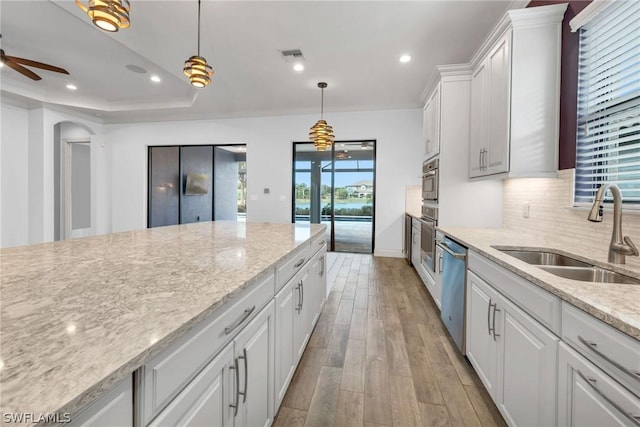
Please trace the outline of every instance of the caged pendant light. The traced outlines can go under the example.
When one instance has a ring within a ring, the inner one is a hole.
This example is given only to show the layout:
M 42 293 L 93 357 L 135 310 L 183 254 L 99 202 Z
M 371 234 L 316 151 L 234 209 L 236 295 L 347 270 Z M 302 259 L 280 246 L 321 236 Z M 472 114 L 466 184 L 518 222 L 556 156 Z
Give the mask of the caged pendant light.
M 197 50 L 197 55 L 190 57 L 185 63 L 183 70 L 184 74 L 189 78 L 191 85 L 197 88 L 203 88 L 210 84 L 214 72 L 213 68 L 209 65 L 204 57 L 200 56 L 200 17 L 201 1 L 198 0 L 198 27 Z
M 318 151 L 324 151 L 332 145 L 335 138 L 333 133 L 333 129 L 323 118 L 323 112 L 324 90 L 327 86 L 327 83 L 323 82 L 319 82 L 317 86 L 321 89 L 321 117 L 310 130 L 309 135 L 311 141 Z
M 76 5 L 85 12 L 96 26 L 103 30 L 110 32 L 116 32 L 120 29 L 125 29 L 129 27 L 130 23 L 129 15 L 130 7 L 129 0 L 89 0 L 87 5 L 83 4 L 81 0 L 75 0 Z

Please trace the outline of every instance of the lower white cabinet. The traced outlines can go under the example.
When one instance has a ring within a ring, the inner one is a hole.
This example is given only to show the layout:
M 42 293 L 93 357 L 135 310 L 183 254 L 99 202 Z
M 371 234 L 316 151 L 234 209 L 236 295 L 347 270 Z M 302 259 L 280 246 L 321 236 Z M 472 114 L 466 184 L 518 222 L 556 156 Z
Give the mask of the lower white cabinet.
M 172 426 L 194 426 L 213 425 L 221 427 L 233 426 L 233 409 L 229 406 L 234 385 L 231 369 L 234 365 L 233 353 L 234 347 L 231 342 L 218 354 L 170 404 L 155 418 L 149 427 Z
M 273 364 L 275 355 L 274 340 L 275 329 L 274 320 L 274 303 L 272 300 L 254 320 L 238 334 L 234 341 L 234 351 L 235 355 L 233 368 L 235 379 L 234 393 L 230 406 L 234 411 L 234 427 L 259 427 L 271 425 L 274 417 L 274 400 L 273 396 L 274 374 Z
M 467 355 L 508 424 L 514 426 L 550 426 L 556 424 L 556 381 L 557 375 L 556 364 L 559 338 L 515 305 L 476 274 L 470 271 L 468 275 L 467 320 Z
M 278 293 L 275 298 L 275 307 L 276 311 L 275 320 L 275 390 L 276 408 L 278 408 L 285 394 L 296 367 L 305 349 L 314 326 L 320 314 L 326 286 L 326 253 L 323 249 L 313 257 L 306 268 L 297 273 Z
M 412 236 L 411 259 L 411 264 L 416 268 L 420 265 L 421 251 L 421 233 L 420 222 L 413 218 L 412 232 Z
M 69 424 L 70 427 L 108 427 L 117 426 L 122 427 L 129 426 L 133 426 L 133 402 L 132 379 L 129 377 L 116 386 L 104 396 L 92 404 L 76 416 L 73 416 Z
M 637 426 L 640 422 L 640 398 L 635 396 L 604 372 L 564 343 L 560 343 L 558 373 L 558 426 L 590 427 L 611 426 Z

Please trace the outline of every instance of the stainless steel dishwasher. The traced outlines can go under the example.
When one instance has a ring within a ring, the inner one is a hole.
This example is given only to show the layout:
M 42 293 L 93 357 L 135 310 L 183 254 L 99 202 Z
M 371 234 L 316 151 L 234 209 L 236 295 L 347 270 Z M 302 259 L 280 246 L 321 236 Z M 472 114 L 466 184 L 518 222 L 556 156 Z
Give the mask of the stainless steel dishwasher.
M 465 324 L 465 296 L 467 261 L 467 248 L 446 237 L 443 241 L 437 244 L 444 250 L 443 262 L 441 308 L 441 318 L 447 328 L 460 351 L 465 355 L 465 342 L 464 338 Z

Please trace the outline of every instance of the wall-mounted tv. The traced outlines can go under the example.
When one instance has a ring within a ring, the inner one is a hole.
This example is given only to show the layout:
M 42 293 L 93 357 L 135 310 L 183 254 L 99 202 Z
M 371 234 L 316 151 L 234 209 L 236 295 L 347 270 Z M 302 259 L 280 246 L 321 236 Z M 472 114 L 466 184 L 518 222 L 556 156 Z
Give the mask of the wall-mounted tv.
M 186 177 L 186 181 L 184 195 L 203 195 L 208 194 L 208 188 L 209 178 L 208 174 L 196 173 L 188 173 Z

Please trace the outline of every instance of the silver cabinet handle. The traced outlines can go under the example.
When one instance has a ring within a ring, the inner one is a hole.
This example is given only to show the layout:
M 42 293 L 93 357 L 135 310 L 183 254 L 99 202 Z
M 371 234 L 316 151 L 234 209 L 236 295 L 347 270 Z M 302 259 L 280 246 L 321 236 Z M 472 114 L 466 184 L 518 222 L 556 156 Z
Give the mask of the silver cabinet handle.
M 493 329 L 492 327 L 493 333 L 493 337 L 494 341 L 496 341 L 496 337 L 498 337 L 501 335 L 496 333 L 496 312 L 501 311 L 500 309 L 497 309 L 497 303 L 494 304 L 493 317 Z
M 301 258 L 294 266 L 295 268 L 299 268 L 300 267 L 304 264 L 305 260 L 305 258 Z
M 325 244 L 326 242 L 327 241 L 323 240 L 318 243 L 320 246 L 321 246 Z
M 601 397 L 623 415 L 635 425 L 640 427 L 640 416 L 631 413 L 627 411 L 614 401 L 602 392 L 597 385 L 597 380 L 592 377 L 587 377 L 578 369 L 576 371 L 579 376 Z
M 300 304 L 300 312 L 303 308 L 304 298 L 304 283 L 302 279 L 300 282 L 301 297 Z
M 439 272 L 442 273 L 443 271 L 443 256 L 441 253 L 439 256 L 438 264 Z
M 255 309 L 255 305 L 248 309 L 245 309 L 243 313 L 240 318 L 239 318 L 233 323 L 225 328 L 224 331 L 225 335 L 228 335 L 230 333 L 245 321 L 252 313 Z
M 299 281 L 297 284 L 296 289 L 298 292 L 298 302 L 296 306 L 296 310 L 299 314 L 300 313 L 302 305 L 301 304 L 301 297 L 302 299 L 301 291 L 302 281 Z
M 234 417 L 237 416 L 239 404 L 239 377 L 238 358 L 234 359 L 235 366 L 232 366 L 228 369 L 235 370 L 235 388 L 236 392 L 235 397 L 235 402 L 234 404 L 230 404 L 230 407 L 234 409 Z
M 240 393 L 238 388 L 238 394 L 243 396 L 243 403 L 246 403 L 247 394 L 248 382 L 248 361 L 246 348 L 247 347 L 243 348 L 243 355 L 238 357 L 237 359 L 243 359 L 244 361 L 244 391 Z
M 640 372 L 626 368 L 619 363 L 609 357 L 596 348 L 598 344 L 592 341 L 589 341 L 582 337 L 583 336 L 578 335 L 577 337 L 580 342 L 600 357 L 617 368 L 636 381 L 640 383 Z
M 490 321 L 491 315 L 490 316 L 492 304 L 492 299 L 490 298 L 488 306 L 487 317 L 487 321 L 488 333 L 491 337 L 491 325 Z
M 479 157 L 478 162 L 479 160 L 478 166 L 479 164 L 479 169 L 482 170 L 483 168 L 483 164 L 482 159 L 483 149 L 480 149 L 479 152 Z
M 325 256 L 322 256 L 320 259 L 321 266 L 321 270 L 319 274 L 320 277 L 323 277 L 325 270 Z

